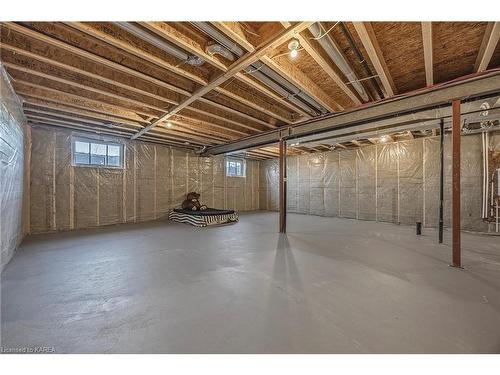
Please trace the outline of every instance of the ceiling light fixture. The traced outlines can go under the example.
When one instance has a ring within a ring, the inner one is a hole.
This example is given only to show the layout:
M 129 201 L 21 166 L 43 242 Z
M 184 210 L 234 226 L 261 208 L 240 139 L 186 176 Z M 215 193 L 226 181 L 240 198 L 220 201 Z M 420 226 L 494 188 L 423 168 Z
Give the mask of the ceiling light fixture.
M 169 121 L 167 122 L 165 123 L 167 124 L 165 124 L 167 128 L 170 128 L 174 125 Z
M 290 50 L 290 56 L 293 60 L 294 59 L 296 58 L 298 54 L 298 50 L 300 46 L 300 44 L 298 40 L 297 39 L 293 39 L 288 45 L 288 49 Z

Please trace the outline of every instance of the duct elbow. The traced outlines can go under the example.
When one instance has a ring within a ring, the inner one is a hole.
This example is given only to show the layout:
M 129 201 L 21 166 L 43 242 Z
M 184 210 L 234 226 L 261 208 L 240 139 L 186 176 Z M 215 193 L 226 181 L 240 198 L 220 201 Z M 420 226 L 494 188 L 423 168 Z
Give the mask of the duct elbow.
M 226 59 L 232 61 L 234 61 L 234 57 L 232 53 L 220 44 L 211 44 L 206 47 L 206 52 L 211 55 L 215 55 L 216 54 L 220 55 Z

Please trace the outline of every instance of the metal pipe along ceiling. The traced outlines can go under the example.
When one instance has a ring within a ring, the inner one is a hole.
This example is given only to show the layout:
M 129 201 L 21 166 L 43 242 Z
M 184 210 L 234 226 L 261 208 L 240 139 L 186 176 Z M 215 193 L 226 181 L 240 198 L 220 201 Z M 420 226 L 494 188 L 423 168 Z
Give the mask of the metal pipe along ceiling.
M 357 77 L 348 64 L 344 57 L 335 44 L 331 39 L 329 35 L 325 35 L 325 31 L 321 24 L 322 23 L 317 22 L 310 26 L 309 29 L 315 38 L 319 38 L 318 41 L 330 58 L 341 71 L 345 76 L 349 82 L 351 82 L 353 87 L 359 94 L 364 101 L 369 101 L 369 98 L 363 86 L 359 82 Z
M 159 48 L 165 52 L 191 65 L 195 65 L 197 66 L 202 65 L 205 61 L 201 58 L 197 56 L 187 54 L 182 50 L 175 47 L 171 45 L 162 39 L 156 36 L 149 33 L 143 29 L 139 27 L 128 22 L 114 22 L 114 24 L 139 38 L 150 43 L 155 46 Z
M 256 63 L 245 69 L 246 73 L 251 75 L 264 84 L 305 111 L 313 115 L 320 113 L 327 113 L 327 110 L 312 98 L 262 63 Z M 212 38 L 237 56 L 240 57 L 246 52 L 234 42 L 228 38 L 222 33 L 206 22 L 191 22 L 194 26 Z

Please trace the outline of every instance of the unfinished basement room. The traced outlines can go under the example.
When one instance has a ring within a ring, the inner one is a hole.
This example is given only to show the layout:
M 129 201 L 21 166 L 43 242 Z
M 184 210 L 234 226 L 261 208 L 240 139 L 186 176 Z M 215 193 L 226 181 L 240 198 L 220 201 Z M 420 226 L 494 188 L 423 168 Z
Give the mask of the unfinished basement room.
M 0 23 L 1 98 L 0 109 L 1 227 L 1 353 L 195 353 L 199 354 L 386 353 L 500 353 L 500 22 L 320 21 L 320 16 L 314 21 L 66 21 L 62 22 L 4 21 Z

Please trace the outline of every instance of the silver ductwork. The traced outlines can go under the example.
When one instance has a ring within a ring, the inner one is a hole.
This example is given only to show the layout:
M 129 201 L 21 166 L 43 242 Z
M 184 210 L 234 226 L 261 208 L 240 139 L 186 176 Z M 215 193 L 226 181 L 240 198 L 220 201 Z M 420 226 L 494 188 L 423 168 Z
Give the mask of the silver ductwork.
M 246 74 L 250 74 L 265 85 L 300 108 L 313 116 L 322 113 L 327 113 L 327 110 L 312 98 L 268 67 L 264 64 L 260 63 L 256 63 L 245 69 Z M 218 30 L 205 22 L 192 22 L 191 24 L 215 40 L 232 53 L 238 57 L 242 56 L 245 52 L 244 50 Z
M 184 51 L 173 46 L 161 38 L 156 36 L 149 33 L 145 30 L 131 23 L 127 22 L 114 22 L 114 24 L 139 38 L 157 47 L 180 60 L 181 60 L 190 65 L 198 66 L 202 65 L 205 61 L 201 58 L 197 56 L 188 54 L 184 52 Z
M 221 45 L 219 44 L 211 44 L 206 47 L 206 53 L 213 55 L 218 54 L 227 59 L 231 61 L 234 61 L 234 55 L 227 49 Z
M 260 62 L 257 62 L 250 67 L 246 69 L 247 73 L 249 69 L 253 69 L 253 71 L 259 71 L 261 72 L 286 89 L 292 96 L 300 98 L 315 109 L 321 113 L 327 113 L 328 111 L 320 104 L 312 98 L 295 86 L 286 80 L 273 70 L 266 65 Z
M 338 49 L 336 45 L 331 39 L 329 35 L 324 35 L 325 31 L 321 24 L 318 22 L 310 26 L 309 29 L 315 38 L 319 38 L 318 41 L 330 58 L 345 76 L 349 82 L 365 102 L 370 100 L 364 88 L 351 68 L 340 51 Z
M 243 55 L 244 53 L 243 49 L 239 47 L 236 43 L 231 40 L 218 30 L 206 22 L 192 22 L 190 23 L 201 31 L 210 36 L 216 41 L 226 48 L 232 53 L 239 57 Z

